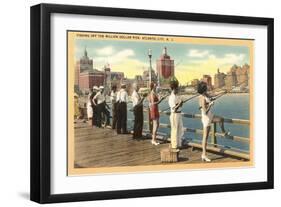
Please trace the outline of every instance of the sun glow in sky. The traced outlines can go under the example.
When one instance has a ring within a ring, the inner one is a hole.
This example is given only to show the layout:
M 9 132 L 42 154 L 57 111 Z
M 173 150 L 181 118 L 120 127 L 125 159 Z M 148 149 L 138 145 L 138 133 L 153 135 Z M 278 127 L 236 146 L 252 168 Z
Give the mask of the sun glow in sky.
M 80 59 L 83 55 L 86 46 L 89 58 L 94 60 L 93 61 L 94 68 L 101 69 L 106 64 L 110 64 L 112 71 L 117 71 L 124 72 L 125 76 L 129 78 L 133 78 L 137 75 L 142 75 L 143 71 L 148 69 L 149 64 L 148 53 L 148 49 L 152 49 L 152 66 L 155 71 L 156 69 L 156 61 L 162 53 L 164 47 L 166 46 L 168 53 L 175 62 L 175 75 L 181 84 L 186 84 L 195 78 L 199 79 L 205 74 L 211 75 L 213 77 L 219 67 L 221 72 L 225 72 L 229 71 L 230 67 L 235 64 L 238 65 L 250 64 L 250 49 L 246 46 L 219 45 L 207 44 L 182 43 L 166 42 L 152 42 L 116 40 L 84 39 L 76 39 L 75 44 L 75 56 L 76 60 Z

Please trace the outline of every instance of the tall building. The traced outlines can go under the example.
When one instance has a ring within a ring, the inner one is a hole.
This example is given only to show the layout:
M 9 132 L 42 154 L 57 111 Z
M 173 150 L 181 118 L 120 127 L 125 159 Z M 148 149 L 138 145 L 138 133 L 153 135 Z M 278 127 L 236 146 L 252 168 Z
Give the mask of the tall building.
M 149 86 L 149 70 L 145 70 L 143 73 L 142 78 L 144 82 L 144 83 L 148 88 Z M 157 76 L 154 70 L 152 68 L 151 73 L 151 78 L 152 82 L 157 83 Z
M 241 68 L 241 66 L 233 65 L 227 75 L 225 79 L 225 84 L 228 89 L 231 90 L 236 86 L 240 88 L 247 87 L 249 82 L 249 79 L 250 67 L 248 64 L 244 64 Z
M 228 90 L 230 90 L 237 85 L 237 81 L 236 70 L 235 71 L 231 69 L 229 72 L 227 72 L 225 80 L 225 85 Z
M 174 60 L 170 58 L 170 57 L 167 53 L 167 49 L 168 48 L 164 47 L 163 52 L 159 59 L 157 61 L 157 66 L 156 64 L 157 72 L 158 76 L 159 74 L 160 79 L 169 79 L 169 78 L 174 76 Z
M 122 72 L 116 72 L 112 71 L 111 74 L 111 80 L 116 79 L 120 80 L 124 79 L 124 73 Z
M 111 75 L 111 85 L 116 85 L 118 89 L 119 88 L 121 87 L 121 84 L 124 78 L 124 73 L 122 72 L 113 72 L 112 70 Z
M 88 54 L 86 48 L 85 48 L 83 56 L 76 62 L 75 73 L 75 85 L 77 85 L 80 91 L 84 92 L 88 92 L 90 88 L 92 88 L 94 85 L 99 86 L 104 85 L 104 81 L 105 73 L 101 71 L 94 69 L 93 68 L 93 60 L 88 57 Z
M 212 85 L 212 79 L 210 75 L 203 75 L 203 78 L 201 80 L 206 83 L 207 83 L 208 90 L 212 90 L 213 86 Z
M 191 86 L 195 88 L 197 88 L 197 87 L 199 83 L 199 79 L 193 79 L 191 82 Z
M 140 88 L 145 87 L 147 87 L 147 85 L 143 79 L 141 75 L 136 75 L 135 77 L 135 81 L 138 85 Z
M 85 71 L 92 70 L 93 68 L 93 60 L 88 57 L 88 54 L 86 48 L 85 48 L 83 57 L 81 57 L 80 62 L 80 73 Z
M 221 73 L 218 67 L 217 72 L 214 77 L 214 88 L 220 88 L 224 86 L 225 86 L 225 77 L 226 77 L 225 73 Z
M 104 72 L 94 69 L 91 70 L 82 72 L 81 72 L 79 76 L 79 89 L 83 92 L 88 92 L 90 88 L 93 88 L 93 86 L 103 86 L 104 84 L 105 75 Z
M 77 86 L 79 86 L 79 81 L 80 67 L 80 61 L 77 61 L 75 67 L 74 81 L 74 85 Z
M 76 62 L 75 71 L 75 85 L 78 86 L 79 86 L 79 77 L 80 73 L 84 72 L 85 71 L 89 71 L 93 69 L 93 60 L 91 60 L 88 56 L 88 54 L 86 48 L 85 48 L 83 56 Z
M 242 86 L 248 86 L 248 81 L 249 77 L 248 77 L 250 66 L 248 64 L 244 64 L 242 67 L 238 67 L 236 71 L 237 81 L 238 84 Z

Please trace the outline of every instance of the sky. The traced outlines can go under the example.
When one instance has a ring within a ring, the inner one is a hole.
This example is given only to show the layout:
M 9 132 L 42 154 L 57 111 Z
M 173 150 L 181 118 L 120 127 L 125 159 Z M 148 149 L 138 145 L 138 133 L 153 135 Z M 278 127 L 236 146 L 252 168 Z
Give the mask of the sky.
M 113 72 L 114 71 L 124 72 L 125 76 L 129 78 L 133 78 L 137 75 L 141 75 L 149 66 L 148 49 L 152 49 L 152 68 L 156 71 L 156 61 L 162 53 L 164 47 L 167 46 L 167 52 L 175 62 L 175 75 L 181 84 L 186 84 L 196 78 L 200 79 L 205 74 L 211 75 L 213 77 L 219 67 L 221 72 L 229 71 L 230 67 L 235 64 L 238 65 L 250 64 L 249 59 L 249 48 L 246 46 L 241 46 L 200 44 L 181 43 L 167 42 L 163 43 L 159 42 L 151 42 L 135 41 L 96 39 L 76 39 L 75 44 L 75 58 L 80 59 L 83 55 L 86 47 L 89 58 L 93 59 L 93 67 L 100 70 L 105 64 L 109 64 Z

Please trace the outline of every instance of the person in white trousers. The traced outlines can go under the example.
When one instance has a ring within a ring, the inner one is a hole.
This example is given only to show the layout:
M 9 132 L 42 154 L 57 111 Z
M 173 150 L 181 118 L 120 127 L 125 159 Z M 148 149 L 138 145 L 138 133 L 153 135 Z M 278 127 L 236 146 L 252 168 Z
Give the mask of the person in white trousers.
M 171 148 L 173 149 L 177 149 L 181 147 L 182 145 L 182 138 L 184 134 L 183 123 L 182 119 L 181 110 L 183 102 L 178 94 L 179 90 L 178 85 L 178 81 L 172 81 L 170 84 L 172 92 L 169 98 L 169 103 L 171 114 L 170 113 L 171 133 Z

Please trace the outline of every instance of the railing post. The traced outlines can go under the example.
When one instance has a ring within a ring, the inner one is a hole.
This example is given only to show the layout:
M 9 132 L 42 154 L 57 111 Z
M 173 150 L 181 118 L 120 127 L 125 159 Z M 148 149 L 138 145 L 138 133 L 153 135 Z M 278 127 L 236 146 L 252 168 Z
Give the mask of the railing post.
M 212 126 L 212 136 L 211 143 L 216 147 L 217 142 L 216 133 L 216 123 L 213 123 Z

